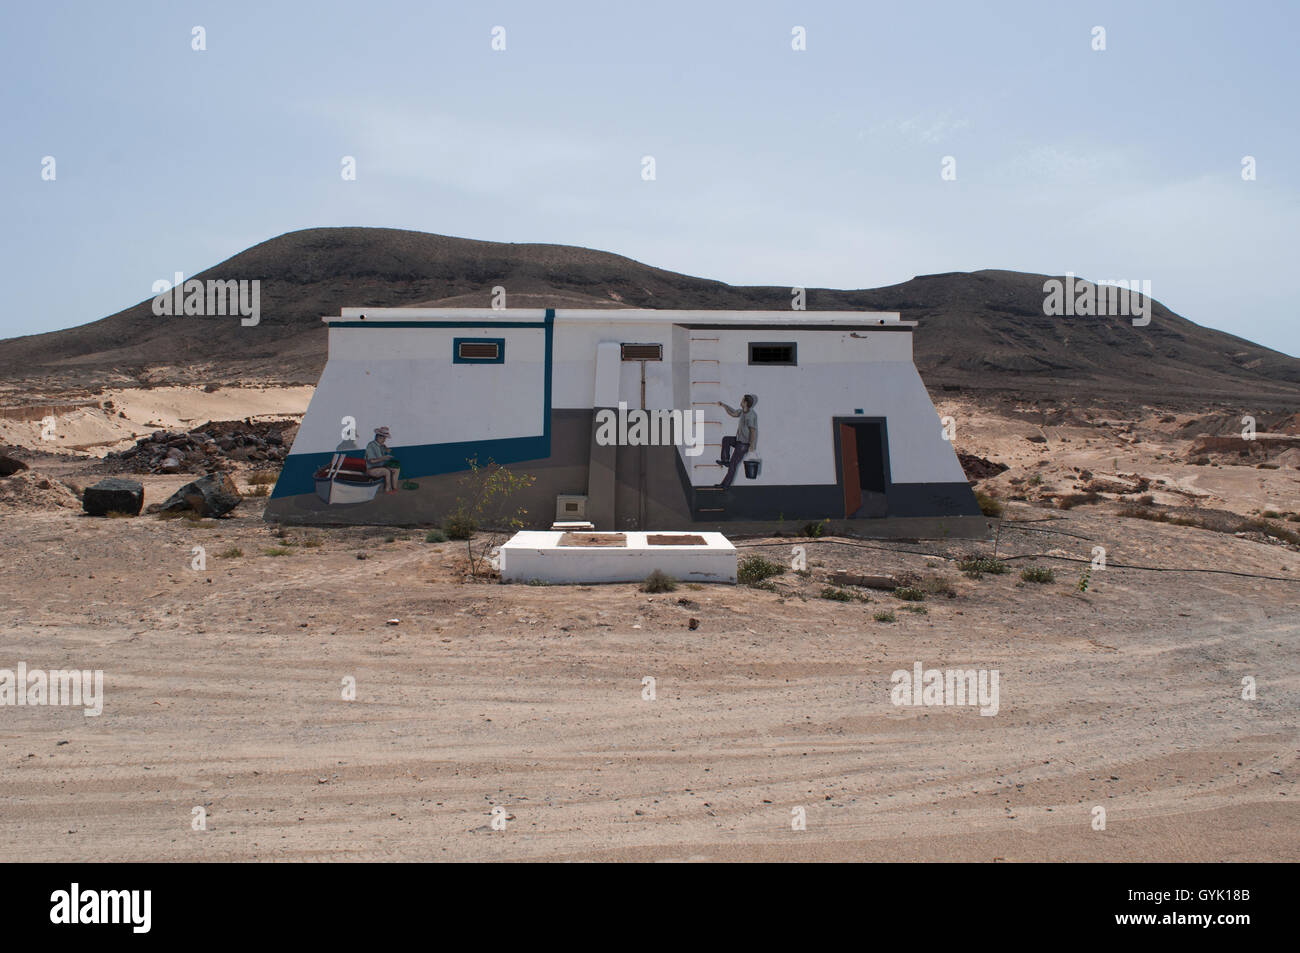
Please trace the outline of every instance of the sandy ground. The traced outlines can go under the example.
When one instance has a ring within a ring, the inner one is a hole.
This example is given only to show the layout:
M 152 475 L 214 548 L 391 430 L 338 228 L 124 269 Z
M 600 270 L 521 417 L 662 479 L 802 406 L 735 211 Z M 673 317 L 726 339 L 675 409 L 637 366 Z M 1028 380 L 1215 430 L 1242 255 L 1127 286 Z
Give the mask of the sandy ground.
M 56 452 L 72 451 L 87 457 L 101 457 L 109 451 L 125 449 L 139 437 L 160 430 L 184 431 L 213 420 L 236 420 L 303 415 L 315 388 L 253 386 L 220 388 L 210 394 L 199 387 L 173 387 L 107 389 L 92 395 L 69 395 L 55 401 L 56 413 L 49 413 L 40 400 L 9 397 L 10 412 L 7 417 L 0 410 L 0 444 L 12 444 Z M 53 417 L 53 426 L 43 424 L 48 417 Z M 84 406 L 62 410 L 76 403 Z
M 1277 541 L 1122 517 L 1115 501 L 1058 510 L 1031 498 L 1085 465 L 1165 477 L 1218 508 L 1298 508 L 1297 470 L 1190 466 L 1152 436 L 1132 446 L 1099 426 L 1052 433 L 1046 446 L 1023 440 L 1038 428 L 955 403 L 959 447 L 1014 465 L 989 485 L 1042 473 L 1029 502 L 1009 504 L 998 549 L 1014 572 L 967 579 L 952 560 L 993 550 L 990 543 L 738 540 L 741 550 L 789 560 L 792 545 L 806 545 L 810 574 L 777 576 L 774 591 L 708 585 L 648 596 L 632 585 L 589 587 L 510 586 L 464 580 L 463 543 L 427 543 L 419 530 L 279 530 L 262 522 L 257 499 L 223 521 L 95 520 L 68 509 L 16 505 L 0 510 L 0 667 L 103 669 L 106 702 L 99 718 L 68 708 L 0 707 L 0 849 L 7 858 L 54 860 L 1299 860 L 1300 550 Z M 891 705 L 891 674 L 914 665 L 997 670 L 1000 711 Z M 819 598 L 831 569 L 943 576 L 956 592 L 912 604 L 875 590 L 847 603 Z M 183 478 L 145 477 L 147 500 L 161 500 Z M 1106 546 L 1108 566 L 1077 587 L 1095 545 Z M 1052 583 L 1022 582 L 1018 570 L 1032 564 L 1057 570 Z M 192 830 L 192 810 L 207 810 L 207 831 Z M 1242 700 L 1243 677 L 1256 679 L 1257 699 Z M 206 569 L 192 569 L 194 546 L 205 548 Z M 342 699 L 345 678 L 356 679 L 356 701 Z M 492 808 L 504 810 L 505 830 L 492 829 Z M 1106 809 L 1105 830 L 1093 830 L 1095 807 Z M 644 677 L 655 678 L 656 698 L 643 699 Z M 796 808 L 806 816 L 806 830 L 791 829 Z M 77 473 L 73 462 L 43 472 Z

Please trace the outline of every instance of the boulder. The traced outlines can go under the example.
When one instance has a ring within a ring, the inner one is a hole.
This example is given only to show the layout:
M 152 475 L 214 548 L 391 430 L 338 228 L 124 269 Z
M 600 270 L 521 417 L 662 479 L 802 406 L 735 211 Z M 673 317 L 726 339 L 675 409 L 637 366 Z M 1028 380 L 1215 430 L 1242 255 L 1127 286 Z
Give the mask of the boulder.
M 111 512 L 120 512 L 138 515 L 143 505 L 144 493 L 142 484 L 138 481 L 112 477 L 102 480 L 84 490 L 82 498 L 83 511 L 92 516 L 104 516 Z
M 28 464 L 15 458 L 0 454 L 0 477 L 8 477 L 15 473 L 29 469 Z
M 150 507 L 148 512 L 177 512 L 192 510 L 206 517 L 219 517 L 234 509 L 241 501 L 236 485 L 228 475 L 221 473 L 210 473 L 195 481 L 186 484 L 164 502 Z

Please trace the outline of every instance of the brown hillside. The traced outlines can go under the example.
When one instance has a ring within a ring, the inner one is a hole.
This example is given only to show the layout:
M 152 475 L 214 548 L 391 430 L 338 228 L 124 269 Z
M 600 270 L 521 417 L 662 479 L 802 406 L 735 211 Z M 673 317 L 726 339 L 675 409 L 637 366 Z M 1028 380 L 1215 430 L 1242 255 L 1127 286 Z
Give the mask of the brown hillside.
M 318 318 L 347 306 L 487 306 L 493 285 L 505 286 L 510 307 L 787 308 L 790 288 L 734 286 L 654 268 L 614 254 L 571 246 L 495 243 L 381 228 L 317 228 L 289 233 L 257 245 L 193 277 L 261 280 L 261 325 L 245 329 L 233 318 L 155 317 L 149 301 L 74 329 L 0 341 L 0 373 L 11 380 L 41 378 L 87 384 L 123 375 L 178 380 L 225 380 L 253 376 L 314 384 L 325 358 L 326 333 Z M 1042 314 L 1044 275 L 988 270 L 923 276 L 893 286 L 869 290 L 808 289 L 809 310 L 859 309 L 896 311 L 921 323 L 915 336 L 917 361 L 929 384 L 994 390 L 1157 399 L 1225 399 L 1271 406 L 1300 404 L 1300 360 L 1185 320 L 1156 302 L 1150 326 L 1135 329 L 1125 318 L 1056 318 Z

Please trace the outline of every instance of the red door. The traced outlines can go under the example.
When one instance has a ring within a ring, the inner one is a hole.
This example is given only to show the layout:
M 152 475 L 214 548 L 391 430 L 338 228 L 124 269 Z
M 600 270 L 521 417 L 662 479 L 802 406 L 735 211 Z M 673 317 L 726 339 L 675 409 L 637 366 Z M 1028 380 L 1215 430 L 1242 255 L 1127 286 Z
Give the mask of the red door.
M 845 516 L 849 517 L 862 507 L 861 482 L 859 470 L 856 437 L 856 429 L 850 424 L 840 424 L 841 473 L 845 504 Z

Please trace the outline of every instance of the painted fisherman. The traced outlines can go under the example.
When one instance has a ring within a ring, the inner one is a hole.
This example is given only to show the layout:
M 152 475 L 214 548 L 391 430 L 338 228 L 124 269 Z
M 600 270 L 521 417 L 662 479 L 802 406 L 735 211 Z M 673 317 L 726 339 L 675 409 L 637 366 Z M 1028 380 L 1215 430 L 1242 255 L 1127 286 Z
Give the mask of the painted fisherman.
M 386 442 L 391 432 L 387 426 L 382 426 L 374 430 L 374 439 L 367 444 L 365 455 L 367 476 L 384 478 L 386 493 L 397 493 L 397 479 L 400 465 L 396 459 L 388 450 Z
M 724 437 L 722 441 L 722 457 L 717 462 L 728 469 L 721 483 L 716 486 L 720 488 L 729 488 L 733 481 L 737 470 L 746 454 L 752 452 L 757 454 L 758 426 L 757 416 L 754 408 L 758 400 L 754 394 L 744 394 L 739 409 L 734 408 L 723 402 L 717 402 L 718 406 L 722 407 L 728 415 L 739 418 L 735 437 Z

